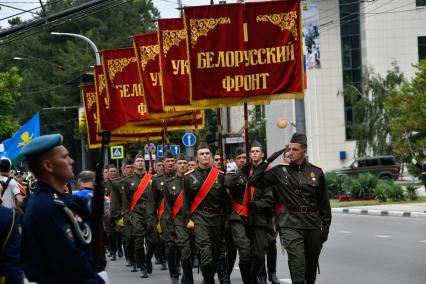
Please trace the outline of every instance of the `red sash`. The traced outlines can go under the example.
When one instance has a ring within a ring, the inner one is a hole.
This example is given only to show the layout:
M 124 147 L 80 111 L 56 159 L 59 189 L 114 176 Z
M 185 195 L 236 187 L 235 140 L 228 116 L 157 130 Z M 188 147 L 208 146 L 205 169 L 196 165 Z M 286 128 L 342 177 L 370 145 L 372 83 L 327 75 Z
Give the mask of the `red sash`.
M 198 192 L 193 201 L 190 209 L 190 213 L 192 214 L 202 202 L 209 192 L 214 182 L 218 176 L 220 171 L 220 170 L 214 167 L 213 166 L 205 181 Z
M 172 219 L 176 219 L 175 218 L 182 206 L 183 200 L 183 191 L 181 191 L 178 196 L 174 203 L 172 215 Z
M 159 209 L 158 208 L 157 218 L 159 221 L 164 212 L 164 198 L 162 198 Z
M 148 171 L 142 179 L 136 191 L 132 197 L 130 208 L 130 212 L 133 210 L 137 203 L 137 202 L 144 192 L 147 187 L 148 184 L 151 179 L 151 173 L 149 172 Z
M 244 203 L 240 204 L 232 198 L 232 196 L 229 191 L 229 189 L 227 189 L 229 195 L 231 200 L 231 205 L 234 211 L 239 215 L 248 216 L 249 211 L 247 207 L 248 195 L 248 188 L 247 183 L 245 189 L 245 190 L 243 198 L 243 202 Z
M 281 202 L 278 202 L 277 205 L 275 213 L 275 218 L 277 218 L 282 212 L 283 206 Z

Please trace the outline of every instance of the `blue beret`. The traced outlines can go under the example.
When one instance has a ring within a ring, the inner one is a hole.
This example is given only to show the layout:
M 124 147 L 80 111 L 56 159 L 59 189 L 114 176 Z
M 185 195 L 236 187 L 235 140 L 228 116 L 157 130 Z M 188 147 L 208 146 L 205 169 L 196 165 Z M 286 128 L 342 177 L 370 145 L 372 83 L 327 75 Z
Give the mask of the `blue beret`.
M 58 134 L 51 134 L 49 135 L 44 135 L 36 138 L 32 140 L 28 143 L 24 145 L 21 151 L 21 155 L 25 156 L 25 157 L 37 155 L 47 151 L 53 148 L 62 144 L 63 139 L 62 135 Z

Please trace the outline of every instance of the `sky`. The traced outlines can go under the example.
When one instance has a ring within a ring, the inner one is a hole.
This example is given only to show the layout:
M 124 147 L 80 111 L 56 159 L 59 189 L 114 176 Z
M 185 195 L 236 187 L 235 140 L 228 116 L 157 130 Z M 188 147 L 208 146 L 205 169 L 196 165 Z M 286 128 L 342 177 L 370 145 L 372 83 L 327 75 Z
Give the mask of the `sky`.
M 39 7 L 40 5 L 39 1 L 35 0 L 0 0 L 0 4 L 1 8 L 0 12 L 0 26 L 7 29 L 8 25 L 7 20 L 1 20 L 2 19 L 13 15 L 22 12 L 17 9 L 28 10 L 33 9 Z M 160 12 L 162 18 L 172 18 L 179 17 L 179 12 L 176 8 L 178 7 L 177 0 L 153 0 L 154 5 Z M 182 0 L 182 4 L 185 6 L 206 5 L 210 4 L 210 0 Z M 25 13 L 20 15 L 21 19 L 30 19 L 33 15 L 30 13 Z M 228 3 L 236 2 L 236 0 L 227 0 Z M 14 9 L 9 8 L 5 6 L 11 6 L 16 8 Z M 218 3 L 218 0 L 216 0 L 213 2 Z M 44 0 L 41 2 L 45 3 L 46 1 Z

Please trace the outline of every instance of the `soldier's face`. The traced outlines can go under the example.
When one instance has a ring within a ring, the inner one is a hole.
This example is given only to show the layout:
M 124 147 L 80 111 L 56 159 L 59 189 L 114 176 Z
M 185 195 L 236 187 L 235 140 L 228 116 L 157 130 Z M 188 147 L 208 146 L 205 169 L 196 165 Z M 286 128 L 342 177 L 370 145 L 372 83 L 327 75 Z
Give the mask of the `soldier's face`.
M 196 161 L 189 161 L 188 164 L 188 170 L 192 170 L 196 168 L 197 166 Z
M 104 169 L 103 172 L 103 176 L 104 180 L 108 180 L 109 178 L 109 173 L 108 169 Z
M 165 158 L 164 161 L 164 167 L 165 171 L 169 173 L 174 171 L 175 169 L 175 159 L 173 158 Z
M 237 156 L 236 155 L 235 162 L 237 167 L 240 168 L 245 164 L 246 164 L 247 160 L 246 154 L 245 153 Z
M 181 175 L 182 175 L 188 171 L 188 162 L 185 160 L 179 160 L 176 162 L 177 170 L 178 174 Z
M 139 158 L 135 159 L 134 165 L 134 169 L 138 171 L 143 171 L 145 168 L 145 163 L 143 159 L 142 158 Z
M 125 165 L 122 169 L 123 175 L 127 176 L 132 174 L 133 170 L 133 165 Z
M 197 151 L 197 160 L 200 166 L 206 167 L 210 166 L 212 161 L 212 157 L 211 153 L 209 149 L 201 149 Z
M 64 183 L 64 184 L 74 176 L 73 169 L 73 165 L 74 161 L 70 158 L 68 150 L 63 146 L 57 146 L 51 150 L 51 155 L 50 153 L 49 158 L 43 161 L 43 165 L 44 169 L 57 179 L 58 182 Z
M 290 143 L 289 146 L 289 153 L 290 163 L 293 164 L 302 164 L 304 161 L 307 151 L 307 149 L 302 145 L 298 143 Z
M 264 155 L 261 148 L 259 147 L 252 147 L 250 151 L 250 157 L 253 163 L 257 163 L 261 161 Z
M 116 168 L 109 168 L 108 172 L 110 180 L 111 179 L 112 179 L 116 177 L 116 172 L 117 172 Z

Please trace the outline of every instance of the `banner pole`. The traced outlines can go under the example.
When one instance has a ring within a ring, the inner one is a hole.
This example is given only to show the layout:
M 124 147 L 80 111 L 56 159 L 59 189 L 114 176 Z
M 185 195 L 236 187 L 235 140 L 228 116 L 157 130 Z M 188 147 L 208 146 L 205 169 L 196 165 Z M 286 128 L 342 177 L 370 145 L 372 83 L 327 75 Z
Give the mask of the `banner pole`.
M 221 114 L 221 110 L 219 109 L 216 110 L 217 122 L 218 140 L 218 147 L 220 155 L 221 169 L 221 170 L 225 172 L 224 157 L 223 145 L 222 140 L 222 133 Z
M 110 140 L 110 132 L 104 131 L 102 133 L 101 156 L 101 160 L 96 166 L 95 185 L 95 189 L 93 197 L 93 204 L 91 217 L 92 225 L 91 229 L 93 234 L 92 242 L 94 263 L 93 261 L 94 271 L 98 272 L 102 271 L 102 265 L 104 258 L 104 247 L 103 228 L 104 206 L 105 189 L 102 185 L 103 173 L 103 158 L 106 152 L 107 146 Z
M 148 149 L 150 169 L 152 174 L 155 174 L 154 163 L 153 164 L 152 154 L 150 146 L 150 142 L 149 135 L 147 137 L 147 141 Z
M 249 133 L 248 116 L 248 107 L 246 101 L 244 104 L 244 125 L 245 143 L 245 148 L 247 160 L 248 162 L 250 158 L 250 150 L 249 137 Z

